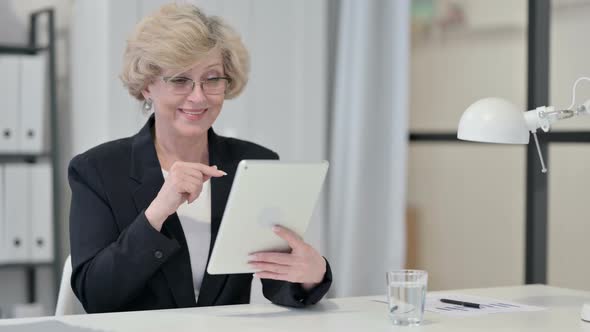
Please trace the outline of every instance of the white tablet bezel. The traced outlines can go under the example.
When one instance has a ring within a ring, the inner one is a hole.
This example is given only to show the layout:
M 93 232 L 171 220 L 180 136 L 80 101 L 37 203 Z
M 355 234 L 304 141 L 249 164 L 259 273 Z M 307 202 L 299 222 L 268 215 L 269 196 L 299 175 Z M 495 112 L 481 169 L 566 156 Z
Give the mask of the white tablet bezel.
M 302 237 L 305 233 L 323 185 L 329 163 L 325 161 L 310 163 L 298 163 L 273 160 L 242 160 L 238 166 L 215 243 L 207 269 L 208 274 L 222 274 L 251 273 L 256 271 L 248 265 L 248 254 L 264 251 L 286 251 L 290 248 L 286 242 L 272 231 L 272 226 L 276 224 L 289 228 Z

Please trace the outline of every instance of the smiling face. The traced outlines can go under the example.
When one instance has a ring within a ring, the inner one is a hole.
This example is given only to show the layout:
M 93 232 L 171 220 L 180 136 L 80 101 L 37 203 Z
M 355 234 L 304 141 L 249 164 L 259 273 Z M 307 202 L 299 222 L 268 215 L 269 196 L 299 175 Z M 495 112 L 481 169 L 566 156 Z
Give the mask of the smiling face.
M 217 118 L 221 110 L 225 96 L 224 92 L 211 88 L 227 82 L 220 78 L 225 77 L 221 53 L 219 50 L 214 50 L 188 70 L 181 73 L 163 70 L 162 75 L 156 78 L 143 92 L 144 98 L 152 100 L 156 119 L 157 127 L 173 136 L 190 137 L 198 137 L 204 135 Z M 202 82 L 207 82 L 206 86 L 204 91 Z

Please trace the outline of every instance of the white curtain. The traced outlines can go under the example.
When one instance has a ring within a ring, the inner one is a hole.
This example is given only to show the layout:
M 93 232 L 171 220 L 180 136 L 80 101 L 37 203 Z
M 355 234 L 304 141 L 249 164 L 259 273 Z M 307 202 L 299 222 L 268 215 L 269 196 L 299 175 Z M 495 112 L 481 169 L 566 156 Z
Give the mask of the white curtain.
M 327 234 L 329 255 L 334 274 L 333 296 L 353 296 L 385 293 L 385 272 L 389 269 L 402 268 L 405 256 L 405 209 L 408 102 L 409 32 L 410 0 L 374 0 L 370 1 L 342 0 L 339 4 L 336 57 L 332 106 L 330 146 L 329 200 Z

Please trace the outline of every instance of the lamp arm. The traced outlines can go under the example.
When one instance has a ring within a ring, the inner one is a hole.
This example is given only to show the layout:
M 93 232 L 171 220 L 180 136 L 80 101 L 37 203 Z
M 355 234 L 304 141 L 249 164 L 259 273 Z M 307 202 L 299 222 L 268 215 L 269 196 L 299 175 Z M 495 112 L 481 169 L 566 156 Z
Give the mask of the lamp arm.
M 574 83 L 572 89 L 572 101 L 570 105 L 567 109 L 571 109 L 570 110 L 575 106 L 576 92 L 576 88 L 579 83 L 584 80 L 586 81 L 590 81 L 590 78 L 586 77 L 579 77 Z
M 587 100 L 587 101 L 577 107 L 573 112 L 574 112 L 574 116 L 583 115 L 590 115 L 590 100 Z
M 542 106 L 532 110 L 528 111 L 524 113 L 525 122 L 529 131 L 532 133 L 539 157 L 542 169 L 541 168 L 542 173 L 547 173 L 547 169 L 545 165 L 544 160 L 536 132 L 540 128 L 545 132 L 549 131 L 552 124 L 560 120 L 574 116 L 572 111 L 566 110 L 556 110 L 551 106 Z
M 547 173 L 547 169 L 545 165 L 544 160 L 540 147 L 539 142 L 537 137 L 536 132 L 532 132 L 532 134 L 534 138 L 537 150 L 539 156 L 542 169 L 541 170 L 542 173 Z
M 574 109 L 576 97 L 576 89 L 578 84 L 582 81 L 590 81 L 590 77 L 579 77 L 574 83 L 572 89 L 572 100 L 571 104 L 567 109 L 557 110 L 552 106 L 542 106 L 530 111 L 525 112 L 525 120 L 527 127 L 532 133 L 536 133 L 536 129 L 541 128 L 544 132 L 548 132 L 550 129 L 552 124 L 558 121 L 582 115 L 590 115 L 590 100 L 588 100 Z
M 534 132 L 540 127 L 544 132 L 548 132 L 553 124 L 558 121 L 574 117 L 580 115 L 590 115 L 590 100 L 585 104 L 581 105 L 575 110 L 556 110 L 551 106 L 546 106 L 538 107 L 537 109 L 525 112 L 525 121 L 530 132 Z
M 534 139 L 542 168 L 541 172 L 546 173 L 547 171 L 542 154 L 536 132 L 540 128 L 545 132 L 549 131 L 552 124 L 558 121 L 581 115 L 590 115 L 590 99 L 583 104 L 579 106 L 574 110 L 569 109 L 563 110 L 557 110 L 552 106 L 542 106 L 524 113 L 525 122 L 528 129 L 532 134 Z
M 550 129 L 552 124 L 557 121 L 556 117 L 552 115 L 555 113 L 553 106 L 542 106 L 532 110 L 528 111 L 524 113 L 525 122 L 529 131 L 535 133 L 537 129 L 541 128 L 544 132 L 548 132 Z

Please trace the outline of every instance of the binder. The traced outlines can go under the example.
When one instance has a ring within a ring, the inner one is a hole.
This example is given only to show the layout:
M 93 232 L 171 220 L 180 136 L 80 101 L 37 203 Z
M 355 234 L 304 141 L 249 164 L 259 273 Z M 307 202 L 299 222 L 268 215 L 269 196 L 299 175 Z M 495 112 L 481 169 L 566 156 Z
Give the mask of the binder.
M 47 162 L 29 165 L 30 184 L 29 191 L 29 201 L 28 205 L 31 212 L 30 217 L 31 233 L 30 250 L 32 262 L 37 263 L 52 262 L 54 257 L 53 246 L 54 239 L 53 232 L 53 215 L 52 170 L 51 165 Z
M 47 57 L 46 52 L 42 52 L 35 55 L 22 55 L 20 61 L 20 117 L 19 130 L 20 152 L 25 153 L 38 154 L 47 150 L 49 115 L 47 111 L 48 107 L 47 96 Z
M 6 208 L 4 222 L 4 244 L 5 262 L 12 263 L 24 263 L 28 261 L 30 257 L 30 247 L 29 243 L 30 235 L 30 225 L 29 221 L 30 215 L 30 201 L 28 195 L 30 184 L 30 178 L 27 164 L 18 164 L 5 164 L 4 169 L 4 182 L 5 186 L 4 195 L 4 200 Z
M 4 245 L 5 223 L 4 225 L 5 215 L 6 209 L 4 199 L 4 191 L 5 187 L 4 182 L 4 167 L 0 163 L 0 264 L 3 264 L 5 259 Z
M 19 92 L 20 88 L 20 63 L 19 56 L 13 55 L 2 55 L 0 58 L 0 145 L 0 153 L 14 153 L 18 151 L 19 147 L 19 135 L 18 131 L 20 106 L 20 96 Z

